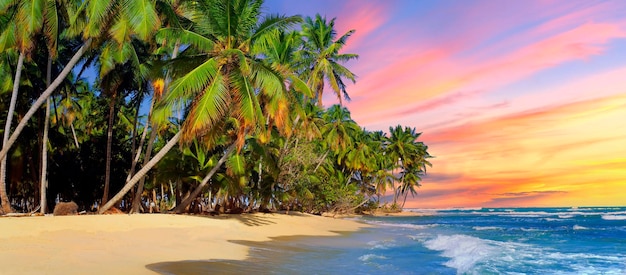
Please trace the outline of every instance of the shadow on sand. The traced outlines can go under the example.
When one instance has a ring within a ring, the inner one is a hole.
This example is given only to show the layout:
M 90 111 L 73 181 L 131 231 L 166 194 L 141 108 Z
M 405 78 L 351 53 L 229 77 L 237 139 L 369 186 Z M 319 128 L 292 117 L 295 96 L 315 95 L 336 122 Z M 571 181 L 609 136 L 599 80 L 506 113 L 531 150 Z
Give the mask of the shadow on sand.
M 256 242 L 250 241 L 230 241 L 230 242 L 250 247 L 250 251 L 246 260 L 220 260 L 163 262 L 146 265 L 146 268 L 160 274 L 178 274 L 182 275 L 189 274 L 253 274 L 257 273 L 270 274 L 303 274 L 302 271 L 284 266 L 289 256 L 295 253 L 300 253 L 312 251 L 312 249 L 302 244 L 306 242 L 307 237 L 301 236 L 292 236 L 275 238 L 271 241 Z M 246 220 L 241 222 L 251 222 Z

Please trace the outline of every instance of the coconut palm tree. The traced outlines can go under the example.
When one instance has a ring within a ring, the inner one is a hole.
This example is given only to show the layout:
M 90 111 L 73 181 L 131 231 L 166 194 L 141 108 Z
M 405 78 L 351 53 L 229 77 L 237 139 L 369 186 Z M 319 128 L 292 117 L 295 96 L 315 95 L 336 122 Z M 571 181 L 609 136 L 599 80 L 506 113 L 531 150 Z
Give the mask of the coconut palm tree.
M 353 141 L 352 137 L 361 129 L 352 118 L 348 109 L 339 105 L 333 105 L 324 113 L 323 117 L 327 124 L 322 127 L 322 133 L 323 139 L 331 151 L 340 156 L 352 145 Z M 343 159 L 338 159 L 339 163 Z
M 20 80 L 25 58 L 30 59 L 30 56 L 35 46 L 35 36 L 39 34 L 44 35 L 48 52 L 48 62 L 46 78 L 46 85 L 50 85 L 52 62 L 57 56 L 57 48 L 59 33 L 59 16 L 57 8 L 57 1 L 53 0 L 30 0 L 28 1 L 8 1 L 4 2 L 5 6 L 0 10 L 0 14 L 9 18 L 8 25 L 3 27 L 4 31 L 0 35 L 0 53 L 10 47 L 17 49 L 19 56 L 16 68 L 13 88 L 9 110 L 7 116 L 3 140 L 3 144 L 7 144 L 9 137 L 19 86 Z M 42 162 L 43 166 L 41 178 L 41 190 L 42 214 L 45 210 L 45 189 L 46 183 L 45 174 L 47 162 L 47 158 L 45 148 L 47 141 L 47 131 L 48 123 L 46 122 L 44 126 L 43 144 L 42 151 Z M 6 171 L 6 155 L 2 157 L 0 165 L 0 194 L 4 202 L 6 198 L 7 200 L 5 187 Z M 47 119 L 49 117 L 49 101 L 47 101 L 46 108 Z M 10 207 L 4 203 L 3 206 L 5 211 L 10 211 Z
M 398 126 L 394 127 L 390 127 L 390 135 L 385 153 L 386 152 L 394 162 L 393 169 L 400 169 L 398 179 L 401 185 L 396 190 L 396 183 L 392 185 L 394 193 L 393 205 L 397 205 L 397 198 L 401 195 L 406 195 L 408 192 L 415 193 L 414 187 L 419 186 L 420 176 L 426 172 L 426 166 L 431 166 L 431 164 L 427 159 L 432 157 L 427 151 L 427 147 L 421 142 L 416 142 L 421 134 L 416 132 L 414 128 Z
M 324 89 L 326 85 L 330 86 L 332 90 L 338 98 L 340 105 L 342 105 L 342 97 L 348 101 L 350 98 L 346 90 L 345 80 L 349 80 L 354 83 L 356 78 L 355 74 L 341 64 L 358 58 L 358 54 L 350 54 L 340 53 L 347 40 L 356 30 L 350 30 L 337 39 L 337 34 L 334 27 L 335 19 L 328 21 L 323 17 L 318 14 L 313 18 L 307 17 L 302 27 L 302 36 L 305 40 L 303 48 L 300 54 L 299 65 L 308 84 L 314 92 L 317 103 L 320 107 L 323 106 L 322 100 Z

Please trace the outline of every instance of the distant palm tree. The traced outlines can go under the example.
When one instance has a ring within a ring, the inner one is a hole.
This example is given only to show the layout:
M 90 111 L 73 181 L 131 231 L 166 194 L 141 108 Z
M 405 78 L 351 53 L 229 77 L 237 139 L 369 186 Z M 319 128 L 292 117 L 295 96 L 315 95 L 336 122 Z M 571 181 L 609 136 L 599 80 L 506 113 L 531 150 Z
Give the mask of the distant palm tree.
M 390 157 L 394 163 L 393 169 L 400 169 L 398 180 L 401 182 L 397 190 L 395 182 L 392 185 L 394 192 L 393 205 L 397 205 L 397 198 L 401 195 L 405 195 L 405 201 L 407 193 L 415 194 L 415 187 L 418 187 L 422 176 L 426 171 L 426 166 L 431 166 L 431 164 L 427 159 L 431 157 L 427 151 L 427 147 L 421 142 L 416 142 L 421 134 L 416 132 L 414 128 L 407 127 L 403 128 L 399 125 L 395 127 L 390 127 L 390 133 L 389 142 L 385 151 Z
M 344 79 L 351 80 L 354 84 L 356 76 L 349 70 L 340 63 L 343 63 L 358 58 L 358 54 L 345 54 L 339 53 L 345 45 L 346 41 L 356 30 L 350 30 L 337 39 L 334 27 L 335 19 L 329 21 L 317 14 L 315 18 L 307 17 L 302 27 L 302 35 L 305 39 L 304 45 L 299 62 L 304 76 L 309 86 L 314 91 L 318 105 L 323 107 L 322 98 L 325 85 L 329 85 L 336 95 L 341 106 L 342 104 L 342 97 L 349 101 L 350 98 L 346 90 Z
M 322 127 L 322 133 L 323 139 L 328 146 L 330 150 L 339 155 L 353 144 L 353 138 L 357 132 L 361 130 L 358 125 L 351 117 L 348 109 L 339 105 L 333 105 L 324 113 L 323 117 L 327 124 Z

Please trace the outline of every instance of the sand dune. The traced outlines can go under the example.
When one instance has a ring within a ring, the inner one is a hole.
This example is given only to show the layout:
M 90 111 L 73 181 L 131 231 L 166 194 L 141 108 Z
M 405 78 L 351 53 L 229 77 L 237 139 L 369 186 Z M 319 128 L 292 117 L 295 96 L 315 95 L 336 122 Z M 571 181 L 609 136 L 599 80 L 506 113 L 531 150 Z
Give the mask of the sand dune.
M 337 235 L 336 231 L 355 231 L 366 225 L 353 221 L 321 217 L 303 214 L 284 215 L 280 214 L 251 214 L 211 217 L 157 214 L 144 215 L 108 215 L 24 217 L 0 217 L 0 274 L 156 274 L 145 268 L 147 264 L 170 261 L 223 259 L 244 260 L 249 252 L 246 246 L 234 243 L 228 240 L 265 241 L 273 237 L 296 235 L 312 235 L 323 236 Z

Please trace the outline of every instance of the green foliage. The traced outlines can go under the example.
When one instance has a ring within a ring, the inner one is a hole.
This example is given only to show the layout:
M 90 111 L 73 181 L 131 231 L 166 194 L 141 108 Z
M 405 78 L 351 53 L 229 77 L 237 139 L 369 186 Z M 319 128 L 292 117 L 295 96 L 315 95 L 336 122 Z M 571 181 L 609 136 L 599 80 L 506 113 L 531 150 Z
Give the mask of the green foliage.
M 402 207 L 399 197 L 416 194 L 431 157 L 414 128 L 399 126 L 391 127 L 388 133 L 367 131 L 353 120 L 349 110 L 341 105 L 343 99 L 349 99 L 345 81 L 356 81 L 356 76 L 344 65 L 359 56 L 341 52 L 354 30 L 338 36 L 334 26 L 335 22 L 318 15 L 312 18 L 263 14 L 262 0 L 141 1 L 119 0 L 56 1 L 39 0 L 35 1 L 3 1 L 0 7 L 0 110 L 6 116 L 12 82 L 19 52 L 28 52 L 21 80 L 16 115 L 22 115 L 46 86 L 44 74 L 48 58 L 55 57 L 52 71 L 53 79 L 85 41 L 94 41 L 76 75 L 70 74 L 53 93 L 49 150 L 50 154 L 48 198 L 73 199 L 86 210 L 102 196 L 105 174 L 108 115 L 113 115 L 111 188 L 114 192 L 123 186 L 134 156 L 141 148 L 140 161 L 148 147 L 138 133 L 156 134 L 155 151 L 159 151 L 172 136 L 182 131 L 182 143 L 167 153 L 148 175 L 147 191 L 157 193 L 158 204 L 171 207 L 196 188 L 213 168 L 217 169 L 201 192 L 210 209 L 219 204 L 227 209 L 288 209 L 320 214 L 326 212 L 343 213 L 375 210 L 382 204 L 393 211 Z M 39 113 L 30 121 L 17 145 L 11 150 L 9 193 L 14 198 L 35 198 L 38 191 L 40 139 L 44 116 Z M 323 110 L 322 94 L 328 86 L 341 103 Z M 94 83 L 81 78 L 82 72 L 97 69 L 98 77 Z M 144 98 L 156 101 L 151 113 L 144 113 Z M 393 202 L 379 202 L 389 189 L 393 190 Z M 225 156 L 228 146 L 237 144 L 236 153 Z M 131 196 L 126 196 L 121 205 L 126 207 Z M 217 161 L 224 156 L 226 160 L 222 168 Z M 116 112 L 108 113 L 112 101 Z

